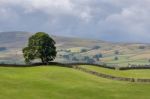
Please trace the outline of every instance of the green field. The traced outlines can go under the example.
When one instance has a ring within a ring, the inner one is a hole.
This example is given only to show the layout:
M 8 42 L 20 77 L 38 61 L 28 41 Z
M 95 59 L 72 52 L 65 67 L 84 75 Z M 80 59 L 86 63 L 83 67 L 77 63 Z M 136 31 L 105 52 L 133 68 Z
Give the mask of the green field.
M 110 80 L 101 78 L 70 68 L 61 67 L 53 66 L 48 67 L 44 66 L 39 66 L 41 67 L 27 67 L 23 68 L 19 67 L 18 68 L 12 67 L 0 67 L 0 99 L 150 99 L 149 91 L 150 91 L 150 84 L 131 83 L 115 81 Z M 149 76 L 149 73 L 147 72 Z
M 150 70 L 148 69 L 143 70 L 145 69 L 142 70 L 123 70 L 125 71 L 121 70 L 123 71 L 119 70 L 116 70 L 108 69 L 100 67 L 87 65 L 81 65 L 81 67 L 86 68 L 90 70 L 96 71 L 102 73 L 111 75 L 116 76 L 123 77 L 138 78 L 150 78 Z

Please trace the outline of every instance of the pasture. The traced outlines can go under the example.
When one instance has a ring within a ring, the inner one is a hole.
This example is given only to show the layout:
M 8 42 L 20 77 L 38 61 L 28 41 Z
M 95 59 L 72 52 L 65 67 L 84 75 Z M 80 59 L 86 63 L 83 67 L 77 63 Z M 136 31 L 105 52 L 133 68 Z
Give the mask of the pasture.
M 150 99 L 149 90 L 150 92 L 150 85 L 148 84 L 137 83 L 133 83 L 114 81 L 102 78 L 97 77 L 93 75 L 76 70 L 72 68 L 61 67 L 57 66 L 40 66 L 38 67 L 0 67 L 0 99 L 114 99 Z M 140 72 L 141 78 L 142 76 L 147 78 L 149 74 L 146 70 L 147 75 L 147 77 L 146 74 L 141 75 L 144 71 L 140 71 L 141 73 Z M 131 76 L 138 71 L 132 71 L 135 73 L 130 73 L 127 75 Z

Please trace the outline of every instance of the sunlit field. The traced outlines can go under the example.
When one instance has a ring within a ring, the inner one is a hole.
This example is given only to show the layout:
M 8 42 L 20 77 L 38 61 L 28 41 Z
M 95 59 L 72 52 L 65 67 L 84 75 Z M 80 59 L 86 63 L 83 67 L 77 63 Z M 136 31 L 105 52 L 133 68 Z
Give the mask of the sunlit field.
M 17 68 L 9 67 L 0 67 L 0 99 L 114 99 L 150 99 L 149 90 L 150 92 L 150 84 L 131 83 L 115 81 L 110 80 L 101 78 L 85 73 L 81 71 L 75 70 L 71 68 L 60 67 L 56 66 L 42 66 L 38 67 L 15 67 Z M 139 71 L 142 72 L 140 77 L 148 77 L 148 71 L 145 71 L 147 72 L 147 76 L 143 74 L 143 75 L 141 75 L 143 71 Z M 133 73 L 129 72 L 128 76 L 133 76 L 132 74 L 137 71 L 133 71 Z M 115 72 L 110 72 L 113 73 L 116 75 Z M 92 67 L 87 67 L 90 68 Z

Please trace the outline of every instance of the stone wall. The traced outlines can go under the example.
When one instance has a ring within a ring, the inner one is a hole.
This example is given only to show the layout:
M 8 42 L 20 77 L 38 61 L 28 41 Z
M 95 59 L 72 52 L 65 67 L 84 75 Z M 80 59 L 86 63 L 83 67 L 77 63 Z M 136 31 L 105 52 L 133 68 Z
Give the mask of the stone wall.
M 74 66 L 74 68 L 82 71 L 88 73 L 95 75 L 99 77 L 105 78 L 108 79 L 120 81 L 133 82 L 147 83 L 150 83 L 150 79 L 141 79 L 139 78 L 135 79 L 137 78 L 132 78 L 120 77 L 114 76 L 107 74 L 100 73 L 98 72 L 92 71 L 88 69 L 76 66 Z

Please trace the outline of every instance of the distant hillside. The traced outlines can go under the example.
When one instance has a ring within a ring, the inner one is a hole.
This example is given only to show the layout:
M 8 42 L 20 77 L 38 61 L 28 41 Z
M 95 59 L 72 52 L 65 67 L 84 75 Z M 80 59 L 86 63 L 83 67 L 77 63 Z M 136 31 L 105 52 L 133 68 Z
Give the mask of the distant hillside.
M 150 46 L 149 44 L 131 43 L 115 43 L 98 40 L 93 40 L 78 38 L 73 38 L 50 35 L 55 39 L 58 53 L 56 60 L 56 61 L 61 62 L 87 62 L 106 63 L 110 65 L 113 65 L 118 66 L 116 65 L 122 66 L 126 66 L 132 64 L 149 64 L 150 62 Z M 0 54 L 0 62 L 6 61 L 4 62 L 16 62 L 20 61 L 23 62 L 22 52 L 22 48 L 26 46 L 28 39 L 33 33 L 27 32 L 18 31 L 16 32 L 0 32 L 0 49 L 1 47 Z
M 25 46 L 26 43 L 29 36 L 31 36 L 31 33 L 26 32 L 22 32 L 16 31 L 18 32 L 0 32 L 0 45 L 1 47 L 14 48 L 19 48 Z
M 14 32 L 0 32 L 0 46 L 4 46 L 10 48 L 19 48 L 25 46 L 25 43 L 26 45 L 28 38 L 34 33 L 27 32 L 18 31 Z M 49 35 L 53 37 L 57 44 L 57 46 L 66 48 L 67 46 L 67 48 L 74 47 L 80 47 L 84 46 L 88 47 L 99 44 L 100 43 L 105 43 L 102 41 L 90 40 L 75 38 L 63 37 L 59 36 Z

